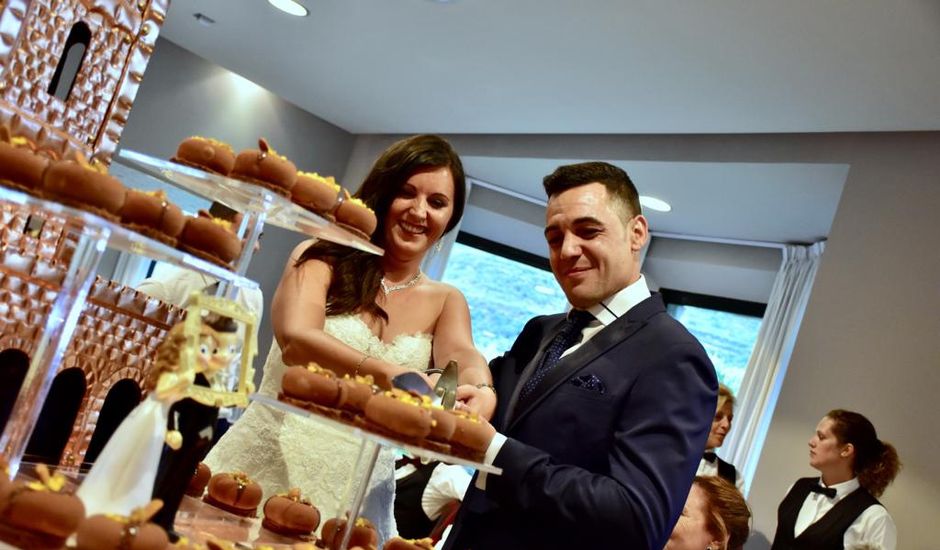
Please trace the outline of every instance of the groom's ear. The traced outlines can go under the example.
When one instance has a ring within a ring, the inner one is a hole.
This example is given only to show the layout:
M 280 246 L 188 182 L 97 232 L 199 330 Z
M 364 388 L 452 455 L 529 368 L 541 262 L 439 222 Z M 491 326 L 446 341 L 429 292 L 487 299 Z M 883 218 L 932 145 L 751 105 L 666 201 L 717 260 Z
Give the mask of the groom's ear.
M 649 229 L 647 219 L 642 215 L 637 215 L 627 222 L 627 229 L 631 252 L 639 253 L 646 244 L 649 237 Z

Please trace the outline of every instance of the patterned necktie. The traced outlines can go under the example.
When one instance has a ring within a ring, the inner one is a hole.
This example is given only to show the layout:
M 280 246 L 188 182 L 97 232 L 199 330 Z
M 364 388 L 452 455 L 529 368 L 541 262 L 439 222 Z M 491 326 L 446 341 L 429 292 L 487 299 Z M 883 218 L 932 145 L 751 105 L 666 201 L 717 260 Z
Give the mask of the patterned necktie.
M 546 349 L 539 364 L 536 369 L 525 383 L 520 394 L 520 399 L 526 398 L 550 371 L 555 367 L 565 350 L 580 342 L 582 335 L 582 331 L 595 317 L 587 311 L 574 309 L 568 315 L 566 321 L 559 332 L 552 340 Z

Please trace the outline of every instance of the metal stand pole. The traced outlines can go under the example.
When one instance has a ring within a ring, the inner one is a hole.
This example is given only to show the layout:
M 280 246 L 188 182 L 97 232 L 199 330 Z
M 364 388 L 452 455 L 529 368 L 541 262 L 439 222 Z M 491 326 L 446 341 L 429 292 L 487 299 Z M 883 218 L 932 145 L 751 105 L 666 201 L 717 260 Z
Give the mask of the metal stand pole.
M 62 358 L 76 325 L 99 263 L 111 233 L 108 228 L 79 225 L 73 225 L 64 229 L 64 235 L 71 231 L 78 234 L 77 242 L 65 277 L 53 304 L 7 424 L 0 439 L 0 454 L 4 455 L 9 463 L 11 477 L 15 476 Z
M 340 550 L 346 550 L 356 521 L 361 511 L 366 492 L 368 491 L 374 469 L 381 447 L 376 443 L 371 441 L 363 440 L 357 460 L 354 475 L 358 475 L 362 481 L 355 495 L 350 513 L 348 517 L 340 546 Z

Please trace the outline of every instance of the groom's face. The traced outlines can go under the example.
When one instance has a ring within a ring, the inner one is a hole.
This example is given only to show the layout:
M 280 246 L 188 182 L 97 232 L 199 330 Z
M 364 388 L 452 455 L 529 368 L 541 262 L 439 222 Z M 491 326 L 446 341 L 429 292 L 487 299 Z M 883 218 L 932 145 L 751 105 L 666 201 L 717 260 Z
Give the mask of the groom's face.
M 601 183 L 591 183 L 569 189 L 552 196 L 547 205 L 545 237 L 549 246 L 551 267 L 569 302 L 576 308 L 585 309 L 598 303 L 636 280 L 639 273 L 635 252 L 646 242 L 646 222 L 642 215 L 630 217 L 625 207 L 609 196 L 606 188 Z

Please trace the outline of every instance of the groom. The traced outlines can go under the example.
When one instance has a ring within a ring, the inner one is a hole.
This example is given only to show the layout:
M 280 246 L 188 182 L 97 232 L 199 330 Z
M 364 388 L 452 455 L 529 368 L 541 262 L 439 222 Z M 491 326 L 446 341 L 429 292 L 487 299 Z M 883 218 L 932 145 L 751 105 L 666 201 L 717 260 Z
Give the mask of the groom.
M 452 550 L 611 548 L 662 549 L 683 507 L 711 424 L 716 404 L 717 382 L 714 370 L 700 343 L 666 313 L 660 294 L 651 294 L 640 271 L 640 253 L 648 238 L 648 225 L 640 210 L 637 191 L 624 171 L 601 161 L 562 166 L 543 180 L 548 200 L 545 231 L 553 273 L 574 309 L 568 313 L 530 319 L 509 352 L 490 363 L 499 400 L 486 461 L 504 470 L 501 476 L 479 474 L 467 495 L 446 548 Z

